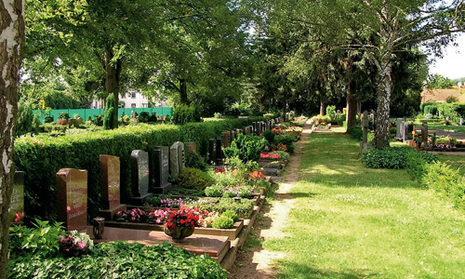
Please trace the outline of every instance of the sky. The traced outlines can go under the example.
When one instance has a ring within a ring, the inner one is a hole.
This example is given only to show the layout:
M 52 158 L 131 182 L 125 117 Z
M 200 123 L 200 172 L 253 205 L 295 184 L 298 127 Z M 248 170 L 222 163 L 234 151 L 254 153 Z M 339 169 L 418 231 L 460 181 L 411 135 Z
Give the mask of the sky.
M 447 77 L 451 79 L 455 79 L 465 77 L 465 34 L 460 34 L 456 41 L 459 46 L 448 45 L 444 50 L 444 58 L 435 58 L 435 62 L 431 63 L 429 66 L 429 70 L 430 74 L 439 74 L 443 76 Z M 433 59 L 432 55 L 429 59 Z

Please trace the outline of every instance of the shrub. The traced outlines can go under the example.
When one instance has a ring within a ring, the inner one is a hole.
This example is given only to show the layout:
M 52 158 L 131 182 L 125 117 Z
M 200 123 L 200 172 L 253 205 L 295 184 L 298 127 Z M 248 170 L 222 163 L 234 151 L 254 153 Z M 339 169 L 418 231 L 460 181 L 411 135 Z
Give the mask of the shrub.
M 61 112 L 58 117 L 58 119 L 66 119 L 68 120 L 70 118 L 69 113 L 63 112 Z
M 106 99 L 106 102 L 103 123 L 106 130 L 110 129 L 114 129 L 118 127 L 117 106 L 115 96 L 113 93 L 110 93 Z
M 451 199 L 457 207 L 465 208 L 465 182 L 464 178 L 460 174 L 458 170 L 451 169 L 449 165 L 440 162 L 436 162 L 426 166 L 426 170 L 421 180 L 424 185 L 431 189 L 433 189 L 443 194 Z
M 185 163 L 186 167 L 190 168 L 194 168 L 199 169 L 204 171 L 207 170 L 208 166 L 204 159 L 199 153 L 195 152 L 187 152 L 186 155 Z
M 29 228 L 25 226 L 13 226 L 10 228 L 9 241 L 9 248 L 12 258 L 33 255 L 44 258 L 57 256 L 59 252 L 59 243 L 61 238 L 65 236 L 65 232 L 60 223 L 51 224 L 47 221 L 43 221 L 36 219 L 33 224 L 33 228 Z
M 334 120 L 336 115 L 336 106 L 327 106 L 326 109 L 326 115 L 330 117 L 331 120 Z
M 223 215 L 223 216 L 220 217 L 214 220 L 212 224 L 212 227 L 218 229 L 229 229 L 233 228 L 234 224 L 234 222 L 232 218 L 228 217 Z
M 117 278 L 137 279 L 142 278 L 206 278 L 210 279 L 219 278 L 226 278 L 225 272 L 221 266 L 208 256 L 201 256 L 195 255 L 181 248 L 176 247 L 166 242 L 162 244 L 149 246 L 137 243 L 117 242 L 101 243 L 94 248 L 88 256 L 67 258 L 57 257 L 53 258 L 27 257 L 12 258 L 9 265 L 9 277 L 21 279 L 32 278 L 58 278 L 69 279 L 100 278 L 104 279 Z
M 260 152 L 264 149 L 267 143 L 266 140 L 255 135 L 247 135 L 239 134 L 237 138 L 232 142 L 230 147 L 223 148 L 224 153 L 227 158 L 236 157 L 240 158 L 244 162 L 257 160 Z
M 269 143 L 273 143 L 274 141 L 274 139 L 276 135 L 276 133 L 270 130 L 266 130 L 263 132 L 263 136 Z
M 193 105 L 185 105 L 181 104 L 181 105 L 176 106 L 173 111 L 172 120 L 175 124 L 184 124 L 190 122 L 200 122 L 201 120 L 201 111 L 200 107 Z
M 228 210 L 226 211 L 221 215 L 224 216 L 231 218 L 234 222 L 235 222 L 239 221 L 239 217 L 238 217 L 237 213 L 232 210 Z
M 31 105 L 24 102 L 25 101 L 20 101 L 18 105 L 18 118 L 16 128 L 16 135 L 20 136 L 32 131 L 33 129 L 33 120 L 34 116 L 33 114 Z
M 364 154 L 362 158 L 362 162 L 369 168 L 376 168 L 399 169 L 404 169 L 407 165 L 407 156 L 411 153 L 419 153 L 414 156 L 418 156 L 429 162 L 436 160 L 435 156 L 429 153 L 416 151 L 415 149 L 408 147 L 388 147 L 379 149 L 377 148 L 371 148 Z
M 212 180 L 210 176 L 206 173 L 198 169 L 192 168 L 185 168 L 183 169 L 182 169 L 179 175 L 176 179 L 176 184 L 184 188 L 202 190 L 212 185 Z
M 139 116 L 138 117 L 138 121 L 142 123 L 148 123 L 149 121 L 150 116 L 148 112 L 141 112 Z
M 407 154 L 406 159 L 406 168 L 407 172 L 411 175 L 414 180 L 421 181 L 424 174 L 426 173 L 428 164 L 430 164 L 437 161 L 437 157 L 432 154 L 424 152 L 411 152 Z
M 361 127 L 359 126 L 351 126 L 347 131 L 347 135 L 348 133 L 350 137 L 359 141 L 361 141 L 363 136 L 363 132 Z
M 124 202 L 131 196 L 130 154 L 132 150 L 140 149 L 150 151 L 155 146 L 169 146 L 176 141 L 188 142 L 192 141 L 196 143 L 201 154 L 206 154 L 208 147 L 208 138 L 215 138 L 223 133 L 223 131 L 246 126 L 253 121 L 259 121 L 261 118 L 231 119 L 217 121 L 210 121 L 202 123 L 190 123 L 182 126 L 168 125 L 154 125 L 140 124 L 136 126 L 129 126 L 111 130 L 101 130 L 90 133 L 75 135 L 67 135 L 56 138 L 51 138 L 45 135 L 19 138 L 15 143 L 15 163 L 18 170 L 25 171 L 25 201 L 26 215 L 31 217 L 40 216 L 44 219 L 56 220 L 56 205 L 55 192 L 56 174 L 58 170 L 65 167 L 88 169 L 88 211 L 90 218 L 95 217 L 100 207 L 100 190 L 99 183 L 100 173 L 99 154 L 106 154 L 120 157 L 121 167 L 121 196 Z

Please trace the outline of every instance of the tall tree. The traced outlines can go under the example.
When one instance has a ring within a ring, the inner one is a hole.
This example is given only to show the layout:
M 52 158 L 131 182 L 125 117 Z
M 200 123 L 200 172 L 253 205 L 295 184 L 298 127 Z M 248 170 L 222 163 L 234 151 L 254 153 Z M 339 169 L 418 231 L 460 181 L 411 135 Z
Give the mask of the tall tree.
M 24 40 L 24 25 L 23 0 L 5 0 L 0 3 L 0 93 L 0 129 L 2 132 L 0 144 L 0 152 L 1 156 L 0 165 L 0 279 L 7 279 L 8 253 L 9 209 L 12 190 L 11 186 L 15 171 L 13 163 L 13 157 L 15 126 L 17 118 L 17 95 L 19 80 L 19 71 L 22 59 L 22 52 Z

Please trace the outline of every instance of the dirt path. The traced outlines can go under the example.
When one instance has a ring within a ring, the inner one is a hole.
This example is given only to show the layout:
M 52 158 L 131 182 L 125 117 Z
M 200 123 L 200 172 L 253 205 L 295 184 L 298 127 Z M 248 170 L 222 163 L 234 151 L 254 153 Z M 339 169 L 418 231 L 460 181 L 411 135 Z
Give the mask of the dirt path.
M 262 241 L 273 238 L 283 238 L 286 236 L 282 229 L 286 226 L 286 221 L 295 200 L 289 193 L 294 186 L 293 183 L 297 181 L 299 177 L 298 172 L 301 160 L 302 150 L 305 144 L 305 140 L 311 132 L 311 128 L 308 124 L 304 128 L 301 139 L 296 144 L 295 152 L 290 159 L 290 161 L 279 187 L 275 194 L 275 199 L 269 202 L 269 205 L 264 207 L 253 227 L 249 237 L 259 237 Z M 235 263 L 230 272 L 229 278 L 241 279 L 248 278 L 275 278 L 276 270 L 272 265 L 275 260 L 284 257 L 283 253 L 268 251 L 259 245 L 250 248 L 244 247 L 239 253 Z

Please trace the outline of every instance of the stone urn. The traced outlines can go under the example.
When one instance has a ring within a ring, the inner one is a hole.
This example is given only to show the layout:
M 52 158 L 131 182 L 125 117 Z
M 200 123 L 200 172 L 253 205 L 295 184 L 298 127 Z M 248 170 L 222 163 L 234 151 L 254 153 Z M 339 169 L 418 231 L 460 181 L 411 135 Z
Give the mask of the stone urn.
M 189 227 L 176 226 L 173 228 L 168 227 L 165 223 L 164 228 L 164 232 L 171 237 L 174 242 L 182 242 L 183 239 L 193 234 L 195 229 L 195 228 L 189 226 Z

